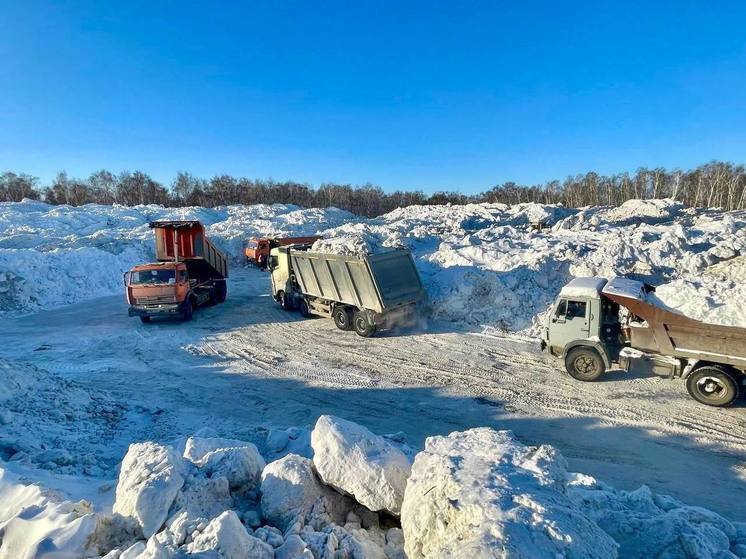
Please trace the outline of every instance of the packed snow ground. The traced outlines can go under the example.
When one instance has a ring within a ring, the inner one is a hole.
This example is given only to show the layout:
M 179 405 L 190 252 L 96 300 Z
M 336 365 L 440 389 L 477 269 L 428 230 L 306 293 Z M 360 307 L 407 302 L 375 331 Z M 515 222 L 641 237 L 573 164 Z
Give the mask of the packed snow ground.
M 133 546 L 129 556 L 163 551 L 134 524 L 104 518 L 115 508 L 128 513 L 155 493 L 128 500 L 118 489 L 123 479 L 138 480 L 142 475 L 117 469 L 132 442 L 153 440 L 159 449 L 153 464 L 155 488 L 171 487 L 172 471 L 184 479 L 164 512 L 192 511 L 195 501 L 212 503 L 201 524 L 175 514 L 157 545 L 197 553 L 221 550 L 263 549 L 250 536 L 293 557 L 331 538 L 318 524 L 294 534 L 270 530 L 284 514 L 257 520 L 258 513 L 282 508 L 261 494 L 230 483 L 237 467 L 219 467 L 226 449 L 254 481 L 260 465 L 247 444 L 254 444 L 269 471 L 288 471 L 304 480 L 322 470 L 328 477 L 319 491 L 337 503 L 337 495 L 391 512 L 392 499 L 401 492 L 402 456 L 420 455 L 407 478 L 420 480 L 425 494 L 430 476 L 454 490 L 471 515 L 473 494 L 452 485 L 432 464 L 442 451 L 466 468 L 458 479 L 488 487 L 502 479 L 526 497 L 507 508 L 506 493 L 495 492 L 483 503 L 485 516 L 500 514 L 499 534 L 463 533 L 475 542 L 496 542 L 501 534 L 524 533 L 523 521 L 541 508 L 542 534 L 555 533 L 557 546 L 573 537 L 562 527 L 577 514 L 588 520 L 583 533 L 602 551 L 612 538 L 621 557 L 659 555 L 666 549 L 674 557 L 743 555 L 746 490 L 746 427 L 742 407 L 713 410 L 690 400 L 682 383 L 639 372 L 611 372 L 603 382 L 588 384 L 572 381 L 556 361 L 542 354 L 524 337 L 504 337 L 494 326 L 530 333 L 534 320 L 568 277 L 592 264 L 644 278 L 707 284 L 707 304 L 731 320 L 728 294 L 742 265 L 744 214 L 686 210 L 674 204 L 657 202 L 613 210 L 596 208 L 580 211 L 542 207 L 407 208 L 374 220 L 358 220 L 343 212 L 274 207 L 172 210 L 180 217 L 215 218 L 208 233 L 237 260 L 244 237 L 263 232 L 314 233 L 345 223 L 325 234 L 347 245 L 349 228 L 362 228 L 365 243 L 410 245 L 431 293 L 436 318 L 421 328 L 366 340 L 336 330 L 329 320 L 305 320 L 281 310 L 268 296 L 267 274 L 233 265 L 226 303 L 198 311 L 193 322 L 142 324 L 126 316 L 119 272 L 137 260 L 151 258 L 150 215 L 142 208 L 53 208 L 35 203 L 2 206 L 0 220 L 15 225 L 0 230 L 0 259 L 15 266 L 0 284 L 5 316 L 0 324 L 0 485 L 2 552 L 14 557 L 8 521 L 46 546 L 79 545 L 77 538 L 95 524 L 101 551 Z M 417 557 L 417 531 L 402 542 L 386 523 L 374 530 L 359 507 L 352 517 L 335 516 L 337 550 L 343 541 L 394 555 L 403 548 Z M 324 462 L 311 468 L 305 457 L 315 457 L 310 428 L 323 413 L 346 417 L 387 436 L 389 447 L 368 441 L 355 453 L 361 434 L 323 450 Z M 431 490 L 417 506 L 440 511 L 479 529 L 472 516 L 459 517 L 448 492 Z M 572 469 L 606 481 L 563 473 L 563 459 L 550 452 L 541 461 L 529 444 L 557 446 Z M 140 235 L 130 237 L 115 212 L 138 214 Z M 402 529 L 439 532 L 443 524 L 436 518 L 408 527 L 402 506 Z M 473 433 L 470 428 L 512 429 L 518 440 L 501 435 Z M 370 496 L 365 490 L 373 479 L 387 480 L 385 493 Z M 551 230 L 530 231 L 537 214 L 554 222 Z M 188 436 L 213 441 L 187 453 Z M 362 467 L 365 483 L 348 472 L 348 462 Z M 375 462 L 378 456 L 396 456 L 395 469 Z M 99 270 L 109 253 L 119 269 Z M 445 531 L 440 538 L 424 537 L 436 547 L 452 535 Z M 457 434 L 425 445 L 426 436 Z M 218 215 L 243 216 L 224 226 Z M 63 242 L 62 257 L 46 249 Z M 304 502 L 313 488 L 287 501 Z M 39 213 L 23 225 L 22 213 Z M 113 211 L 109 225 L 98 214 Z M 156 209 L 153 215 L 162 219 L 169 210 Z M 487 457 L 472 449 L 493 448 Z M 496 278 L 500 283 L 476 298 Z M 520 287 L 524 298 L 508 296 Z

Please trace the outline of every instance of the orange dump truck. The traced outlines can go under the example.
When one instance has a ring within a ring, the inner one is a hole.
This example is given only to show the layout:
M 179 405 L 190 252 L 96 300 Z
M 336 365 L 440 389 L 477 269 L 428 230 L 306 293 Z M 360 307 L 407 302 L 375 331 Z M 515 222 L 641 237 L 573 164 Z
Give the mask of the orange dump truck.
M 271 249 L 282 246 L 286 246 L 296 244 L 312 244 L 321 237 L 315 236 L 306 236 L 308 237 L 260 238 L 253 238 L 248 241 L 244 253 L 247 259 L 247 262 L 254 263 L 261 268 L 266 268 Z
M 152 317 L 178 317 L 190 321 L 194 309 L 202 305 L 224 301 L 227 293 L 226 280 L 228 276 L 227 259 L 206 237 L 204 226 L 198 221 L 160 221 L 150 223 L 150 227 L 154 230 L 157 262 L 138 265 L 124 274 L 129 316 L 139 316 L 142 322 L 149 322 Z

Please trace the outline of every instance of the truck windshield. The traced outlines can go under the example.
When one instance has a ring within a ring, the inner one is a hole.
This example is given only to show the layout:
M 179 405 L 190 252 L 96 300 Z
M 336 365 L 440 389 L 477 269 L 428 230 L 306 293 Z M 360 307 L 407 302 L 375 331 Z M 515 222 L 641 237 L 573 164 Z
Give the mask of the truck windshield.
M 148 284 L 171 284 L 175 283 L 175 270 L 145 270 L 143 271 L 138 271 L 132 272 L 130 283 L 139 285 Z
M 255 248 L 258 246 L 258 242 L 256 239 L 252 239 L 247 242 L 247 247 L 250 248 Z

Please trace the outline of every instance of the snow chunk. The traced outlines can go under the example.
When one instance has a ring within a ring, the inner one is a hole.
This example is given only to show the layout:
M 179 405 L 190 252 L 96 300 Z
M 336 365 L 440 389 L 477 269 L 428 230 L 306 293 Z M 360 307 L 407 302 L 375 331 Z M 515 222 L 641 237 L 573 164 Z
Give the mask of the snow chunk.
M 425 449 L 416 456 L 406 491 L 402 511 L 402 524 L 405 540 L 405 550 L 409 558 L 460 556 L 486 557 L 507 556 L 539 558 L 571 557 L 580 558 L 611 558 L 617 555 L 617 544 L 567 498 L 563 492 L 566 471 L 564 460 L 554 448 L 547 446 L 535 448 L 526 447 L 515 439 L 511 432 L 480 428 L 427 439 Z
M 259 559 L 273 559 L 274 553 L 272 547 L 259 539 L 249 535 L 234 511 L 225 511 L 224 513 L 212 520 L 202 532 L 196 536 L 193 542 L 188 545 L 188 552 L 193 553 L 208 551 L 218 551 L 223 559 L 244 559 L 248 557 Z
M 254 486 L 259 482 L 265 463 L 256 446 L 251 443 L 231 439 L 190 437 L 187 441 L 184 453 L 184 457 L 197 465 L 210 477 L 224 477 L 228 480 L 230 488 L 234 489 L 245 486 Z
M 142 528 L 145 537 L 149 537 L 155 533 L 163 526 L 171 506 L 184 483 L 185 465 L 183 460 L 172 447 L 163 446 L 153 442 L 131 444 L 123 460 L 116 490 L 116 500 L 113 507 L 113 512 L 136 519 Z
M 328 415 L 324 415 L 319 418 L 311 435 L 311 443 L 314 453 L 313 463 L 322 480 L 342 492 L 350 495 L 359 503 L 373 511 L 387 511 L 398 516 L 400 512 L 405 490 L 411 467 L 408 457 L 398 448 L 383 437 L 374 434 L 361 425 Z
M 687 506 L 669 497 L 653 494 L 646 485 L 634 491 L 624 491 L 615 489 L 586 476 L 578 476 L 577 481 L 569 483 L 567 496 L 619 544 L 620 557 L 661 557 L 686 559 L 692 557 L 729 557 L 728 550 L 738 536 L 734 525 L 714 512 L 698 507 Z
M 323 485 L 316 476 L 310 459 L 292 454 L 290 454 L 267 465 L 262 474 L 261 489 L 261 504 L 264 517 L 268 522 L 284 531 L 298 518 L 304 523 L 311 522 L 318 528 L 325 524 L 331 523 L 342 524 L 351 505 L 348 499 Z

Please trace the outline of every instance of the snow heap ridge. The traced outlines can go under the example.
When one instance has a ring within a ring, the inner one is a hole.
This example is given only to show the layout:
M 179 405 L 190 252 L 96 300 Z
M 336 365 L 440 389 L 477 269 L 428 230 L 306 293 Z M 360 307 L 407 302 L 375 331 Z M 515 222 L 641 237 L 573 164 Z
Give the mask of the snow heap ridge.
M 123 461 L 112 514 L 94 512 L 88 503 L 63 501 L 60 496 L 23 483 L 0 468 L 0 559 L 26 559 L 55 551 L 57 557 L 105 557 L 109 559 L 167 559 L 193 556 L 198 557 L 282 559 L 388 559 L 454 557 L 576 558 L 665 557 L 677 559 L 746 557 L 746 524 L 731 522 L 707 509 L 687 506 L 667 496 L 653 494 L 646 486 L 632 492 L 618 490 L 583 474 L 569 473 L 562 455 L 551 446 L 528 447 L 517 441 L 511 432 L 480 428 L 428 438 L 424 450 L 417 454 L 406 479 L 400 518 L 373 511 L 351 497 L 362 485 L 387 477 L 391 465 L 404 466 L 399 455 L 380 437 L 349 421 L 324 415 L 312 433 L 313 447 L 324 449 L 320 461 L 345 488 L 346 496 L 325 483 L 312 460 L 291 453 L 266 465 L 254 445 L 237 440 L 201 437 L 190 437 L 182 454 L 173 446 L 149 442 L 132 444 Z M 376 488 L 366 487 L 368 500 Z

